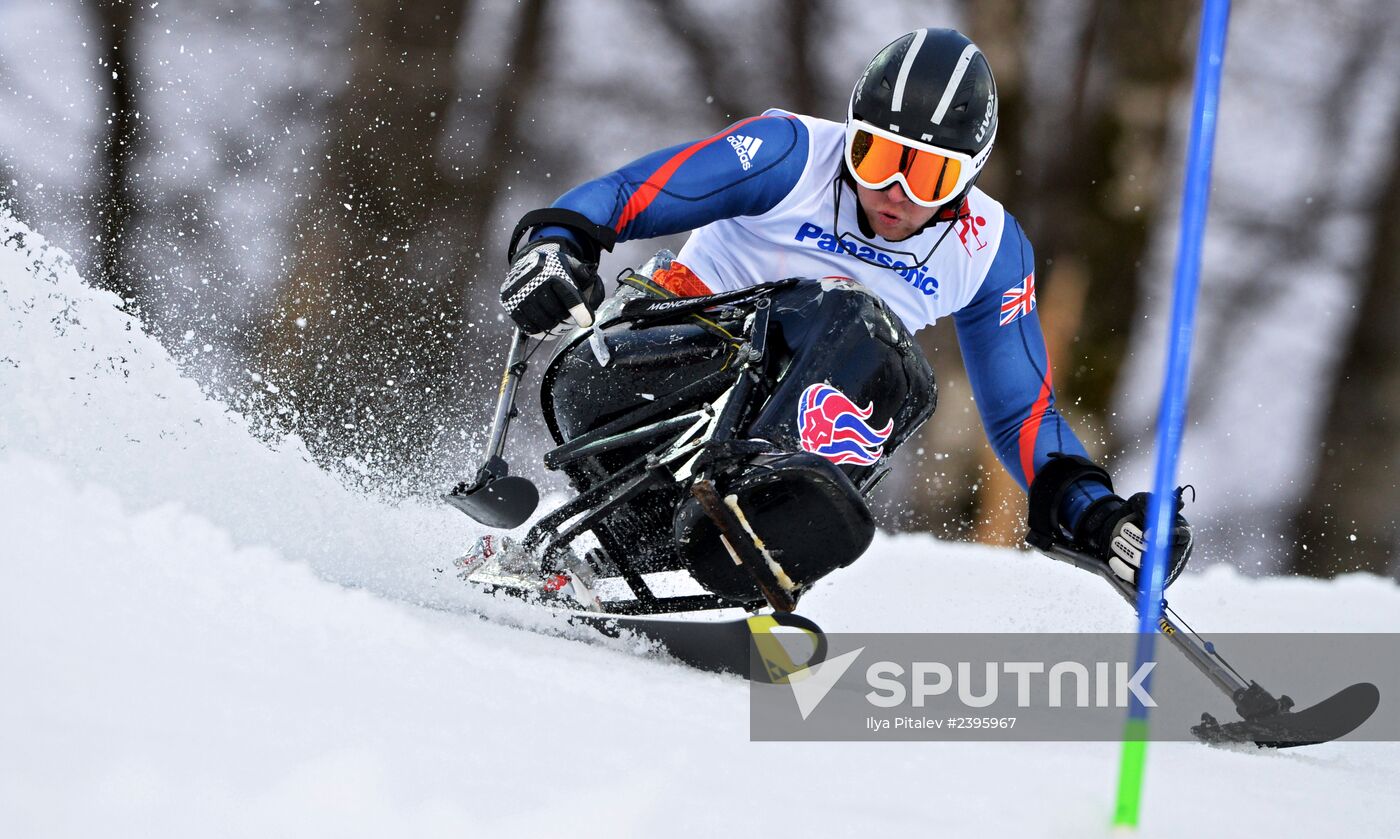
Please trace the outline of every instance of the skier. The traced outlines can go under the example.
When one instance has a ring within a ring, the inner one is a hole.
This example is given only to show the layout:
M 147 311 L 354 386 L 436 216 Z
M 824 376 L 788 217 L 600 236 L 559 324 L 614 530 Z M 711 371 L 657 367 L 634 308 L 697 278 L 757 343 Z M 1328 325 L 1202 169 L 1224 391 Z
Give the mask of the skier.
M 1148 494 L 1119 497 L 1055 407 L 1048 357 L 1036 310 L 1034 257 L 1018 220 L 975 184 L 989 157 L 998 128 L 997 90 L 987 59 L 969 39 L 955 30 L 929 28 L 907 33 L 881 49 L 855 84 L 844 124 L 772 109 L 706 138 L 655 152 L 566 192 L 551 207 L 525 214 L 512 237 L 509 272 L 500 292 L 503 305 L 524 333 L 549 337 L 593 327 L 604 294 L 597 263 L 615 242 L 693 231 L 677 258 L 663 252 L 633 278 L 632 284 L 672 298 L 732 292 L 789 277 L 810 278 L 772 298 L 791 363 L 784 375 L 794 389 L 776 390 L 746 432 L 840 465 L 864 493 L 876 477 L 873 467 L 933 411 L 933 374 L 907 334 L 952 315 L 984 429 L 1000 460 L 1029 496 L 1030 528 L 1102 559 L 1123 579 L 1137 582 Z M 622 409 L 610 403 L 620 391 L 642 390 L 612 370 L 647 366 L 640 360 L 659 345 L 615 340 L 609 359 L 574 361 L 555 382 L 554 402 L 570 401 L 572 414 L 554 423 L 590 429 Z M 1192 551 L 1191 529 L 1178 512 L 1167 581 L 1175 580 Z M 838 555 L 825 566 L 806 569 L 810 579 L 855 558 Z M 686 514 L 668 508 L 647 527 L 664 527 L 673 512 L 681 522 Z M 500 549 L 488 539 L 466 565 Z

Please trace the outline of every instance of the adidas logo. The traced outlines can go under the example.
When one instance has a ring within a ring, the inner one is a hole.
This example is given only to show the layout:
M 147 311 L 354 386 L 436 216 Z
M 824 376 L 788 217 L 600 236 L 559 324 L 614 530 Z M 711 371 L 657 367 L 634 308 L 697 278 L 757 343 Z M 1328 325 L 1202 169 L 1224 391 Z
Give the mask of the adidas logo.
M 741 164 L 741 168 L 746 171 L 750 169 L 755 158 L 763 142 L 761 138 L 733 134 L 726 137 L 727 141 L 735 151 Z

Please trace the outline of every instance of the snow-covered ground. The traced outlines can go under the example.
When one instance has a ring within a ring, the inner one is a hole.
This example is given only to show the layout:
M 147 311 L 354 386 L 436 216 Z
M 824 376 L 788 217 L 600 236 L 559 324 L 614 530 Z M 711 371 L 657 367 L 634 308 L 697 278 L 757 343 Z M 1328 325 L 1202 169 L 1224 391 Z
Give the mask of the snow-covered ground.
M 1118 753 L 1116 744 L 750 743 L 745 682 L 481 620 L 472 609 L 514 617 L 511 607 L 475 601 L 438 568 L 474 533 L 463 516 L 435 507 L 385 502 L 345 488 L 310 463 L 294 440 L 271 449 L 248 435 L 244 421 L 205 397 L 107 296 L 85 287 L 66 259 L 0 209 L 0 736 L 0 836 L 98 836 L 831 835 L 1078 836 L 1106 834 Z M 1075 631 L 1132 629 L 1123 604 L 1092 577 L 1031 555 L 905 536 L 880 538 L 870 555 L 811 594 L 803 608 L 831 631 Z M 1344 743 L 1285 753 L 1256 753 L 1165 742 L 1151 746 L 1143 834 L 1154 836 L 1389 836 L 1400 821 L 1400 744 Z M 1218 566 L 1178 582 L 1173 599 L 1199 625 L 1218 631 L 1297 630 L 1301 614 L 1316 631 L 1400 631 L 1400 590 L 1391 582 L 1359 575 L 1338 580 L 1250 579 Z

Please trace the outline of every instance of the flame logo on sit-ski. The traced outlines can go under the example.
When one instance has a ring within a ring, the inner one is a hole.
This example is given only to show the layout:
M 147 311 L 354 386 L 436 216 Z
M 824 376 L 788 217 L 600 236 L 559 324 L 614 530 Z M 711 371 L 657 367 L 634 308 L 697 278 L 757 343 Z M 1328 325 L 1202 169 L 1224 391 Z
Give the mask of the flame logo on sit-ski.
M 892 419 L 881 429 L 875 429 L 867 421 L 874 411 L 873 402 L 862 409 L 839 390 L 829 384 L 819 383 L 808 386 L 801 396 L 798 413 L 798 426 L 801 447 L 806 451 L 819 455 L 837 464 L 872 465 L 883 455 L 883 445 L 893 430 Z

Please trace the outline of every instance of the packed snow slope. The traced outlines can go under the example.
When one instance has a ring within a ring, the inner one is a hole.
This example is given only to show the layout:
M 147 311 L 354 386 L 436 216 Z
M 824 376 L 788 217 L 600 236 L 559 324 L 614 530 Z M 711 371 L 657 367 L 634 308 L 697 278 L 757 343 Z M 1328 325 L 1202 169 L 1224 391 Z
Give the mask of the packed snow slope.
M 1 836 L 516 836 L 801 835 L 1085 836 L 1106 833 L 1118 751 L 1115 744 L 750 744 L 746 683 L 611 649 L 514 629 L 519 607 L 474 600 L 440 569 L 474 533 L 461 515 L 438 507 L 387 503 L 347 489 L 311 464 L 295 440 L 271 449 L 248 435 L 243 419 L 208 399 L 107 295 L 86 287 L 63 255 L 0 210 L 0 824 Z M 1131 629 L 1124 606 L 1097 579 L 1026 553 L 947 544 L 923 537 L 882 537 L 867 557 L 804 600 L 805 611 L 834 631 L 1079 631 Z M 1400 746 L 1350 742 L 1285 753 L 1222 750 L 1172 742 L 1151 747 L 1143 835 L 1386 836 L 1400 823 Z M 1400 631 L 1400 592 L 1388 581 L 1357 576 L 1331 582 L 1246 579 L 1219 565 L 1178 582 L 1174 598 L 1196 624 L 1218 630 Z

